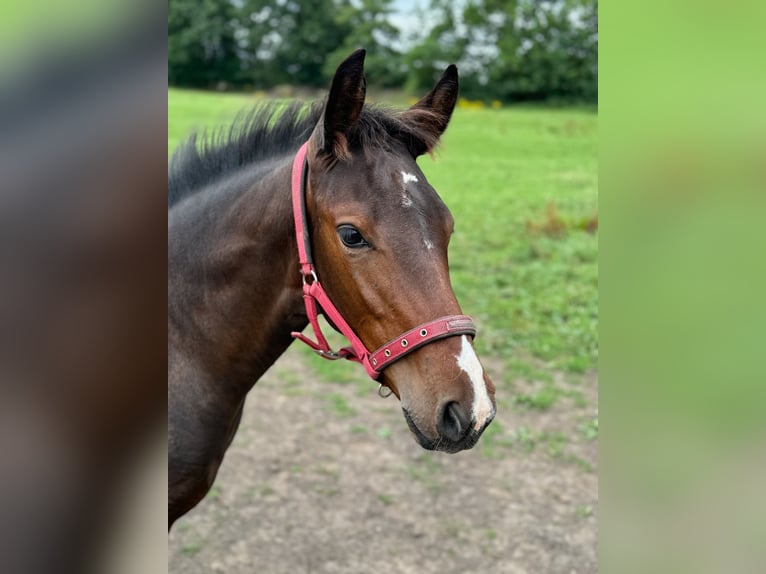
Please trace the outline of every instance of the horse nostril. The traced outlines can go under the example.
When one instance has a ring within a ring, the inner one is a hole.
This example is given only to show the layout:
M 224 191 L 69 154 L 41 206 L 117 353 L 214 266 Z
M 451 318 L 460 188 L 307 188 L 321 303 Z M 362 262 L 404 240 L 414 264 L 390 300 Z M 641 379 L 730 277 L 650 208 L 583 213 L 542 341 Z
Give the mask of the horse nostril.
M 455 442 L 459 441 L 465 434 L 468 430 L 470 426 L 470 419 L 457 402 L 452 401 L 446 404 L 443 409 L 437 426 L 440 434 L 445 438 Z

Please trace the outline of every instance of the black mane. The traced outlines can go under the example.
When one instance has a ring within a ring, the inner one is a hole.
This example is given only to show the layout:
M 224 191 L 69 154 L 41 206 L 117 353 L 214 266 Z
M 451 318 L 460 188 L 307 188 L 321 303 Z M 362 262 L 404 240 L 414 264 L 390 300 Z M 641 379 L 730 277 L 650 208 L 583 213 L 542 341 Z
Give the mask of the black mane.
M 322 107 L 316 104 L 309 107 L 297 101 L 287 105 L 277 101 L 272 101 L 238 114 L 230 127 L 218 129 L 212 132 L 194 133 L 173 153 L 168 172 L 168 203 L 169 207 L 229 172 L 250 164 L 296 150 L 309 137 L 322 111 Z
M 173 153 L 168 172 L 168 208 L 227 174 L 252 164 L 295 151 L 308 139 L 322 114 L 324 103 L 319 101 L 309 105 L 299 102 L 287 103 L 271 101 L 239 114 L 229 128 L 222 128 L 199 136 L 195 132 Z M 352 150 L 371 146 L 389 148 L 394 140 L 401 142 L 415 155 L 433 147 L 437 138 L 424 129 L 403 121 L 400 114 L 381 107 L 365 105 L 359 119 L 349 137 L 349 144 Z

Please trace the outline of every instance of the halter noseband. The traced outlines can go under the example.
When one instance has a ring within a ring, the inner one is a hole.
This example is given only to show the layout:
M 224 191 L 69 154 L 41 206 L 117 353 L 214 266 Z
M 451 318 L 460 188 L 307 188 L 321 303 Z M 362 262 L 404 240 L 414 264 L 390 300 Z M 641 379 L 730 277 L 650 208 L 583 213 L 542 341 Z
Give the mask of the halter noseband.
M 370 377 L 376 381 L 386 367 L 426 344 L 448 337 L 466 334 L 475 336 L 476 330 L 471 317 L 464 315 L 448 315 L 420 325 L 391 340 L 373 352 L 369 351 L 333 304 L 318 280 L 313 263 L 306 213 L 307 149 L 308 143 L 303 143 L 293 161 L 291 185 L 292 189 L 292 203 L 301 273 L 303 280 L 303 295 L 307 316 L 316 336 L 316 342 L 299 332 L 292 332 L 291 336 L 305 343 L 321 356 L 329 360 L 346 359 L 362 364 Z M 333 351 L 322 333 L 318 320 L 318 304 L 324 314 L 349 341 L 352 346 Z

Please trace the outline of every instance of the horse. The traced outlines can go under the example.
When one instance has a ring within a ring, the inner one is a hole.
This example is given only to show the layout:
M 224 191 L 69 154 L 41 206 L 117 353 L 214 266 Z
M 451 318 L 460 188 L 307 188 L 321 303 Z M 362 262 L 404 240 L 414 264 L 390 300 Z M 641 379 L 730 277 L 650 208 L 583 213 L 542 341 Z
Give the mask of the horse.
M 210 488 L 239 424 L 246 394 L 296 338 L 309 343 L 324 358 L 347 358 L 362 363 L 370 376 L 397 398 L 413 436 L 423 448 L 453 453 L 473 447 L 496 413 L 495 388 L 473 349 L 474 324 L 462 311 L 451 286 L 446 252 L 455 221 L 416 163 L 417 157 L 434 151 L 452 116 L 459 88 L 457 68 L 451 64 L 427 95 L 403 112 L 365 104 L 364 50 L 357 50 L 338 66 L 326 100 L 312 105 L 268 103 L 238 118 L 228 131 L 198 141 L 195 134 L 174 154 L 169 166 L 168 215 L 168 527 L 197 504 Z M 315 318 L 319 313 L 351 340 L 352 346 L 335 352 L 328 347 Z M 301 333 L 309 323 L 316 329 L 316 343 Z

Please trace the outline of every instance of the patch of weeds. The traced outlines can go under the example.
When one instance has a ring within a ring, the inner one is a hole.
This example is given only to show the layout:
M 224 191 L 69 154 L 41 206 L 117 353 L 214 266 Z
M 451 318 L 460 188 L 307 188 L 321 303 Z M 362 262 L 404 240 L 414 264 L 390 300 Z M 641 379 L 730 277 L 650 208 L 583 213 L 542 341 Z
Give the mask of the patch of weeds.
M 379 493 L 378 496 L 378 500 L 386 506 L 391 506 L 389 505 L 393 504 L 394 500 L 393 496 L 383 493 Z
M 196 542 L 188 542 L 182 546 L 181 550 L 185 555 L 193 556 L 199 553 L 202 549 L 201 543 L 194 541 Z
M 277 378 L 282 382 L 284 387 L 289 388 L 297 386 L 302 382 L 302 378 L 299 374 L 292 370 L 283 368 L 276 371 Z
M 577 465 L 582 471 L 587 472 L 592 472 L 596 470 L 593 465 L 583 458 L 573 455 L 568 456 L 569 461 Z
M 520 426 L 510 434 L 510 439 L 507 444 L 517 447 L 525 452 L 530 453 L 539 445 L 545 448 L 545 451 L 551 458 L 559 460 L 569 464 L 574 464 L 584 471 L 590 473 L 594 471 L 594 466 L 584 459 L 571 453 L 565 452 L 566 447 L 569 443 L 569 440 L 565 434 L 561 432 L 550 432 L 546 431 L 538 432 L 533 432 L 524 426 Z M 485 433 L 489 430 L 490 426 Z
M 294 464 L 289 467 L 289 471 L 294 474 L 298 474 L 302 473 L 303 469 L 300 465 L 296 464 Z
M 593 515 L 593 509 L 591 505 L 584 505 L 579 507 L 578 506 L 577 512 L 579 516 L 583 518 L 587 518 Z
M 491 541 L 496 539 L 497 535 L 496 531 L 493 529 L 488 529 L 486 530 L 485 531 L 485 535 L 487 539 Z
M 439 494 L 440 484 L 438 480 L 440 473 L 441 465 L 432 457 L 425 453 L 418 456 L 415 463 L 407 468 L 408 473 L 411 478 L 423 484 L 429 491 L 433 495 Z
M 344 396 L 338 393 L 334 393 L 325 397 L 328 409 L 336 413 L 336 415 L 342 418 L 348 418 L 356 415 L 356 410 L 351 407 Z
M 572 390 L 562 391 L 562 395 L 566 396 L 572 399 L 574 406 L 579 408 L 583 408 L 587 407 L 587 401 L 584 395 L 581 391 L 574 389 L 570 389 Z
M 222 492 L 221 488 L 217 485 L 214 484 L 210 489 L 206 496 L 207 499 L 214 500 L 219 500 Z
M 321 380 L 335 384 L 346 385 L 360 380 L 363 376 L 363 369 L 360 374 L 358 365 L 347 360 L 330 361 L 320 357 L 306 345 L 300 345 L 300 352 L 303 356 L 307 365 L 312 369 Z M 348 345 L 348 341 L 331 327 L 324 318 L 320 316 L 320 324 L 331 348 L 337 349 Z M 311 336 L 313 339 L 313 331 L 308 327 Z
M 584 373 L 593 366 L 593 361 L 590 356 L 580 355 L 573 355 L 565 359 L 562 365 L 566 370 L 577 373 Z
M 549 433 L 545 432 L 540 435 L 539 441 L 545 444 L 547 453 L 554 458 L 562 458 L 564 448 L 568 442 L 567 438 L 562 432 Z
M 335 480 L 337 480 L 340 474 L 338 469 L 325 466 L 326 465 L 319 465 L 316 469 L 317 473 L 322 475 L 327 476 Z
M 598 230 L 598 213 L 593 213 L 588 215 L 576 217 L 565 217 L 560 215 L 557 205 L 552 201 L 548 201 L 546 205 L 545 213 L 542 218 L 537 221 L 527 219 L 525 223 L 526 231 L 530 236 L 534 236 L 542 234 L 552 237 L 559 238 L 565 235 L 569 231 L 578 230 L 593 234 Z
M 258 493 L 261 497 L 266 497 L 275 494 L 275 489 L 269 485 L 264 485 L 259 488 Z
M 330 361 L 320 358 L 307 347 L 308 353 L 307 364 L 317 375 L 323 381 L 335 384 L 346 385 L 351 383 L 357 380 L 359 373 L 357 372 L 358 366 L 348 361 Z
M 591 441 L 595 440 L 598 436 L 598 415 L 597 415 L 582 422 L 578 425 L 578 430 L 586 440 Z
M 532 452 L 536 445 L 536 439 L 533 433 L 525 426 L 520 426 L 512 433 L 511 438 L 512 443 L 518 446 L 526 452 Z
M 547 382 L 552 382 L 553 378 L 549 371 L 542 369 L 535 365 L 529 360 L 525 360 L 516 356 L 505 360 L 506 371 L 510 382 L 514 379 L 522 378 L 528 380 L 537 380 Z
M 391 430 L 389 427 L 383 426 L 385 427 L 380 427 L 376 433 L 378 437 L 385 439 L 390 439 L 392 434 Z
M 355 383 L 355 396 L 360 397 L 365 397 L 369 395 L 375 389 L 374 385 L 371 385 L 369 379 L 357 379 Z
M 365 434 L 369 431 L 368 430 L 364 425 L 353 425 L 349 431 L 353 434 Z
M 562 393 L 562 391 L 551 385 L 547 385 L 533 394 L 518 394 L 515 398 L 515 404 L 523 406 L 534 410 L 547 411 L 552 407 Z
M 499 421 L 493 421 L 485 430 L 479 442 L 482 455 L 491 459 L 500 458 L 499 448 L 504 447 L 512 447 L 513 441 L 504 436 L 504 430 Z
M 581 470 L 585 472 L 590 473 L 594 472 L 594 466 L 586 460 L 580 457 L 573 454 L 566 454 L 563 458 L 564 461 L 575 465 Z
M 330 496 L 336 496 L 340 494 L 340 490 L 336 485 L 329 486 L 321 484 L 317 484 L 314 488 L 315 492 L 320 495 L 329 497 Z

